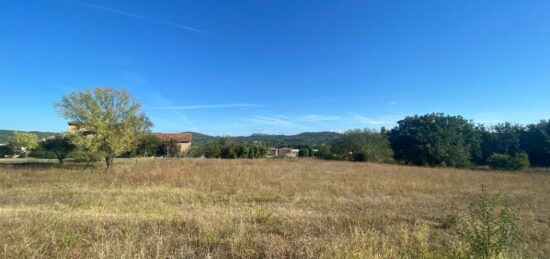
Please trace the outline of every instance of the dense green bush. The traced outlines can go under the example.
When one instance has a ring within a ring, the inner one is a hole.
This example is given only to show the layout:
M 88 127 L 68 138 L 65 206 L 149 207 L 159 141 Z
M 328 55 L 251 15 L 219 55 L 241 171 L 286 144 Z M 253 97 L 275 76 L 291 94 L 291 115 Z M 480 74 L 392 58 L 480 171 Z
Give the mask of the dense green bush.
M 146 134 L 139 137 L 137 141 L 136 149 L 133 151 L 133 155 L 146 157 L 151 156 L 162 156 L 166 155 L 166 148 L 162 140 L 156 136 L 152 134 Z
M 450 116 L 439 113 L 433 113 L 420 116 L 409 116 L 398 122 L 398 126 L 392 129 L 388 135 L 396 159 L 409 164 L 420 165 L 462 167 L 470 166 L 472 162 L 481 156 L 480 141 L 479 134 L 471 122 L 459 116 Z
M 527 153 L 519 153 L 512 156 L 507 154 L 494 153 L 487 159 L 487 163 L 490 167 L 495 169 L 510 170 L 523 170 L 529 167 L 529 159 Z
M 0 146 L 0 158 L 10 157 L 14 155 L 14 153 L 11 147 L 7 145 L 4 145 Z
M 213 140 L 208 143 L 207 144 L 193 147 L 190 156 L 195 157 L 199 157 L 203 155 L 207 158 L 222 158 L 227 159 L 246 158 L 250 159 L 255 158 L 264 158 L 267 151 L 266 145 L 262 142 L 257 141 L 240 143 L 236 142 L 234 138 L 224 137 L 218 140 Z
M 334 143 L 332 151 L 336 158 L 337 158 L 355 161 L 362 161 L 385 162 L 391 161 L 393 156 L 393 152 L 383 129 L 382 132 L 376 132 L 368 129 L 362 130 L 357 129 L 348 131 L 338 140 Z
M 541 120 L 538 124 L 534 124 L 528 125 L 526 129 L 523 133 L 521 139 L 521 147 L 529 156 L 530 163 L 535 166 L 539 166 L 550 167 L 550 120 Z
M 317 152 L 313 153 L 316 158 L 325 159 L 334 159 L 334 156 L 330 147 L 331 146 L 325 145 L 323 145 L 319 147 Z
M 309 147 L 303 147 L 305 148 L 300 148 L 298 156 L 299 155 L 301 157 L 309 157 L 311 156 L 313 152 L 312 151 Z
M 44 149 L 42 146 L 39 146 L 39 147 L 31 151 L 28 155 L 29 157 L 43 159 L 56 159 L 55 155 L 45 150 Z

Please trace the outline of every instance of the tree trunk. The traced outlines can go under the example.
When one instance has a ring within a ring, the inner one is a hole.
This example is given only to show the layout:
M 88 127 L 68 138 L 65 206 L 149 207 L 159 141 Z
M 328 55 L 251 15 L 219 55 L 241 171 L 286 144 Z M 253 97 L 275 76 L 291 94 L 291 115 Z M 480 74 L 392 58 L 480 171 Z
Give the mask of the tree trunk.
M 58 158 L 59 164 L 61 166 L 65 165 L 64 164 L 64 159 L 62 158 Z
M 111 168 L 113 164 L 114 155 L 110 154 L 106 156 L 105 159 L 107 167 L 107 168 Z

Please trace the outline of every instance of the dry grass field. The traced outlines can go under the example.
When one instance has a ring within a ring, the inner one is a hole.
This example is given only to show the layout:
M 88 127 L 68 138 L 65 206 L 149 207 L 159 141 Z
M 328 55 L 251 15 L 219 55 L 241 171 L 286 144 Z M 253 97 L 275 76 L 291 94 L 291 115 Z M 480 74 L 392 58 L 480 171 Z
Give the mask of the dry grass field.
M 43 164 L 28 166 L 0 164 L 0 258 L 36 257 L 89 258 L 177 258 L 200 257 L 229 258 L 320 258 L 437 258 L 449 256 L 460 243 L 456 234 L 456 219 L 479 194 L 481 184 L 487 185 L 490 194 L 500 194 L 501 203 L 515 209 L 519 215 L 520 238 L 513 245 L 514 255 L 524 258 L 550 258 L 550 174 L 546 172 L 529 172 L 517 173 L 428 168 L 360 163 L 307 160 L 223 160 L 180 159 L 176 160 L 141 160 L 137 163 L 119 161 L 110 173 L 102 167 L 89 168 L 68 164 L 65 169 Z

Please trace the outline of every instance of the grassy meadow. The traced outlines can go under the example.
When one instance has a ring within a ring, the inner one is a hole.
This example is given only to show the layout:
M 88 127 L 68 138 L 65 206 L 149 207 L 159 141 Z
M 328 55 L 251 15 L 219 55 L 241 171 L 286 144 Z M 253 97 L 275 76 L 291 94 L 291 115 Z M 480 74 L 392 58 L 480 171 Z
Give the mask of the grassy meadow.
M 92 167 L 68 163 L 63 169 L 46 163 L 21 165 L 0 162 L 0 258 L 38 257 L 87 258 L 187 258 L 191 257 L 238 258 L 446 258 L 463 245 L 457 235 L 457 223 L 471 201 L 478 197 L 482 184 L 487 186 L 490 194 L 499 194 L 500 202 L 518 212 L 520 237 L 512 246 L 512 256 L 527 258 L 550 258 L 550 172 L 505 172 L 413 167 L 393 165 L 312 160 L 246 160 L 158 159 L 154 160 L 119 160 L 111 171 L 106 172 L 103 165 Z

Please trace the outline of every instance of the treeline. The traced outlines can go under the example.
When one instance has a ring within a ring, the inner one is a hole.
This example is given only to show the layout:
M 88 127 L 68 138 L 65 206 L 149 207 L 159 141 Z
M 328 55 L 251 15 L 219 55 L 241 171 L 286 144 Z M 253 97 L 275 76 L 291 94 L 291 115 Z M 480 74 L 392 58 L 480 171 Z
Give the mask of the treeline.
M 439 113 L 409 116 L 398 122 L 396 127 L 388 130 L 383 128 L 379 131 L 353 129 L 342 134 L 322 134 L 323 140 L 313 139 L 314 134 L 305 133 L 309 138 L 307 142 L 296 142 L 292 145 L 283 146 L 299 149 L 299 156 L 336 160 L 386 162 L 426 166 L 460 167 L 487 166 L 501 169 L 520 170 L 530 166 L 541 167 L 550 167 L 550 121 L 543 120 L 536 124 L 524 125 L 502 123 L 490 126 L 476 124 L 460 116 L 452 116 Z M 154 156 L 182 156 L 214 158 L 263 158 L 269 147 L 279 147 L 272 143 L 287 144 L 287 139 L 280 141 L 264 141 L 241 138 L 224 137 L 210 138 L 199 144 L 194 143 L 190 151 L 184 154 L 180 153 L 178 145 L 175 141 L 163 141 L 150 134 L 142 134 L 123 152 L 117 153 L 117 157 Z M 62 163 L 65 158 L 70 157 L 82 160 L 93 161 L 99 158 L 85 146 L 71 139 L 79 136 L 65 134 L 39 141 L 36 135 L 28 133 L 13 133 L 7 145 L 0 146 L 0 157 L 28 155 L 38 157 L 56 158 Z M 263 134 L 254 137 L 266 139 Z
M 147 134 L 140 138 L 139 138 L 135 150 L 126 154 L 130 157 L 137 156 L 155 156 L 176 157 L 180 157 L 184 156 L 191 157 L 222 158 L 226 159 L 245 158 L 260 158 L 265 156 L 268 147 L 263 142 L 253 141 L 246 142 L 238 141 L 231 137 L 213 138 L 206 142 L 200 142 L 200 144 L 193 144 L 192 148 L 186 153 L 179 152 L 179 148 L 175 140 L 163 141 L 154 135 L 150 134 Z
M 290 147 L 313 146 L 319 146 L 326 143 L 331 143 L 339 139 L 342 134 L 335 132 L 306 132 L 294 135 L 281 135 L 259 134 L 253 134 L 249 136 L 239 136 L 231 137 L 232 141 L 238 143 L 257 142 L 261 142 L 270 147 Z M 196 145 L 202 146 L 216 140 L 219 141 L 225 137 L 211 136 L 195 132 L 189 132 L 193 134 L 193 144 Z
M 58 133 L 49 132 L 33 131 L 24 132 L 26 131 L 22 131 L 4 130 L 0 129 L 0 145 L 4 144 L 9 142 L 11 137 L 14 132 L 27 133 L 33 134 L 35 135 L 40 139 L 55 135 Z
M 256 141 L 246 142 L 239 142 L 230 137 L 223 137 L 223 138 L 211 141 L 202 145 L 197 145 L 192 148 L 187 156 L 196 157 L 203 156 L 207 158 L 221 158 L 228 159 L 245 158 L 249 159 L 254 158 L 264 158 L 268 149 L 265 143 Z
M 242 142 L 230 137 L 215 138 L 203 144 L 195 145 L 186 153 L 181 152 L 176 140 L 162 140 L 158 137 L 152 134 L 144 134 L 137 138 L 134 146 L 125 152 L 121 152 L 117 157 L 124 157 L 128 158 L 133 157 L 198 157 L 232 159 L 243 158 L 251 159 L 265 157 L 268 148 L 265 143 L 257 141 L 252 141 Z M 101 160 L 102 156 L 88 150 L 82 145 L 78 145 L 78 135 L 69 133 L 59 134 L 38 140 L 37 135 L 31 133 L 17 132 L 13 132 L 8 139 L 8 144 L 0 147 L 0 158 L 9 157 L 27 157 L 51 159 L 57 159 L 61 165 L 65 159 L 69 158 L 84 162 L 95 162 Z
M 524 169 L 530 166 L 545 167 L 550 166 L 550 121 L 544 120 L 538 123 L 525 126 L 508 123 L 502 123 L 492 126 L 476 125 L 460 116 L 451 116 L 440 113 L 433 113 L 420 116 L 409 116 L 399 121 L 397 126 L 390 130 L 383 129 L 379 132 L 364 130 L 353 130 L 346 133 L 330 147 L 330 155 L 324 155 L 320 157 L 332 159 L 343 159 L 355 161 L 372 161 L 387 162 L 392 160 L 399 163 L 426 166 L 466 167 L 487 165 L 494 168 L 516 170 Z

